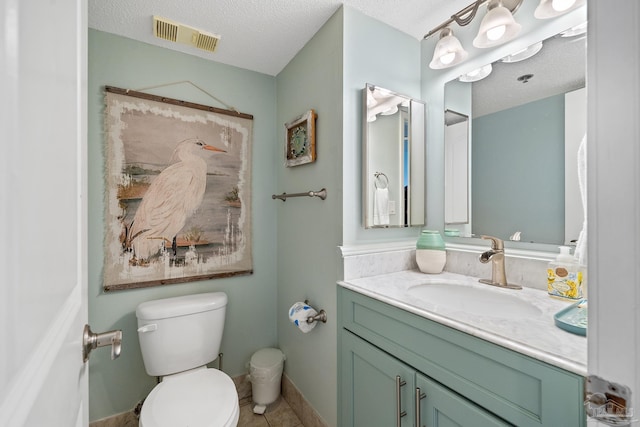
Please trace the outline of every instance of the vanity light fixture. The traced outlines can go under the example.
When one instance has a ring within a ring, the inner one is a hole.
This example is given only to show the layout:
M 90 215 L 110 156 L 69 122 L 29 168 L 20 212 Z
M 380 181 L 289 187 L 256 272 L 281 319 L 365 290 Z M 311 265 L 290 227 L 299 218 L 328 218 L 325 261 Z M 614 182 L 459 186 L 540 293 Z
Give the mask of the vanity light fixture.
M 488 11 L 481 23 L 480 28 L 476 37 L 473 41 L 473 45 L 478 48 L 487 48 L 499 45 L 511 40 L 517 36 L 521 29 L 521 25 L 515 21 L 510 10 L 503 6 L 502 0 L 490 0 L 487 7 Z
M 556 17 L 582 6 L 586 3 L 586 0 L 540 0 L 539 4 L 535 10 L 534 15 L 536 19 L 547 19 Z
M 483 79 L 490 74 L 492 70 L 492 65 L 490 64 L 485 65 L 485 66 L 478 68 L 460 76 L 458 79 L 461 82 L 475 82 Z
M 453 31 L 449 27 L 442 29 L 439 40 L 436 45 L 433 57 L 429 65 L 430 68 L 435 69 L 444 69 L 458 64 L 462 62 L 467 58 L 468 54 L 463 48 L 459 40 L 453 35 Z
M 501 62 L 508 63 L 513 63 L 521 61 L 530 58 L 536 54 L 542 49 L 543 45 L 542 40 L 532 45 L 506 56 L 501 59 Z
M 561 33 L 560 34 L 561 37 L 573 37 L 581 35 L 586 33 L 588 25 L 588 22 L 583 22 L 585 23 L 580 24 L 569 29 Z
M 405 106 L 403 97 L 382 88 L 378 88 L 374 86 L 369 86 L 369 90 L 366 97 L 367 109 L 368 113 L 367 120 L 370 123 L 376 121 L 378 114 L 386 116 L 396 114 L 399 109 L 399 105 Z
M 510 40 L 517 35 L 521 27 L 513 18 L 513 13 L 517 10 L 524 0 L 477 0 L 453 15 L 447 20 L 427 33 L 422 39 L 426 39 L 434 34 L 440 32 L 440 38 L 434 50 L 433 58 L 429 64 L 431 69 L 442 69 L 456 65 L 464 61 L 468 55 L 449 26 L 454 22 L 460 26 L 465 26 L 473 21 L 481 5 L 488 3 L 488 11 L 481 24 L 480 31 L 473 43 L 475 47 L 489 47 L 496 46 Z
M 380 114 L 384 116 L 387 116 L 392 115 L 397 113 L 399 109 L 398 110 L 398 105 L 395 105 L 386 110 L 381 112 Z

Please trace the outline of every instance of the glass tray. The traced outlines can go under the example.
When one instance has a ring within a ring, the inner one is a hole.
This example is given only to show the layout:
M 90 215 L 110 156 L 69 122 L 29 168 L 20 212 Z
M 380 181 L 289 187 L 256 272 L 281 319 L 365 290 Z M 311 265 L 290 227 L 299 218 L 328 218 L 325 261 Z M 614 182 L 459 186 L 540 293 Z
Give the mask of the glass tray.
M 554 315 L 554 319 L 556 326 L 569 332 L 580 335 L 586 336 L 587 326 L 587 300 L 583 299 L 558 312 Z

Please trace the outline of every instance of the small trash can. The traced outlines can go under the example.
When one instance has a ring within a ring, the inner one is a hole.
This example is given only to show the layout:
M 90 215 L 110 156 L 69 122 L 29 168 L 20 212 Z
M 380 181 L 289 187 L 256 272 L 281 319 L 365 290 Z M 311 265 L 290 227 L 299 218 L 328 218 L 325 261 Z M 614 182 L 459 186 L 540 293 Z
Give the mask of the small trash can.
M 281 379 L 285 357 L 282 351 L 276 348 L 264 348 L 254 353 L 251 358 L 249 365 L 249 378 L 252 384 L 252 398 L 255 405 L 253 409 L 254 413 L 262 414 L 266 410 L 266 406 L 276 401 L 281 392 Z

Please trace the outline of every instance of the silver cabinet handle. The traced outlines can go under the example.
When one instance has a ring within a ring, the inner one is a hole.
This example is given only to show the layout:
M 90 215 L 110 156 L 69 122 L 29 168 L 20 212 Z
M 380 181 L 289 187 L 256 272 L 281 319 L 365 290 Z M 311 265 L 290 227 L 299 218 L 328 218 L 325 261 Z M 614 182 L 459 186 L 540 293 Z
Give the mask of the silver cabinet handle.
M 92 332 L 89 325 L 85 325 L 83 335 L 83 362 L 87 363 L 91 351 L 99 347 L 111 346 L 111 359 L 113 360 L 120 356 L 122 344 L 122 330 L 115 330 L 97 334 Z
M 396 376 L 396 409 L 397 409 L 396 413 L 397 427 L 401 427 L 401 418 L 406 415 L 406 411 L 401 410 L 401 387 L 407 384 L 400 376 Z
M 416 388 L 415 393 L 415 405 L 416 409 L 415 426 L 418 427 L 424 427 L 422 426 L 421 417 L 421 408 L 420 401 L 425 398 L 426 398 L 426 394 L 421 392 L 420 388 Z

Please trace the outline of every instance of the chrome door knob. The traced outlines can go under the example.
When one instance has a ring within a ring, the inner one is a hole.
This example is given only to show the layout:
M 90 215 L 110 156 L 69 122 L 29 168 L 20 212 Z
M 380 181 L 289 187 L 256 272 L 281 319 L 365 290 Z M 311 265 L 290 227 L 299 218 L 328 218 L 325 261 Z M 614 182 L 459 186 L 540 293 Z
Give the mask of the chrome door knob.
M 91 351 L 99 347 L 111 346 L 111 359 L 113 360 L 120 356 L 122 345 L 122 330 L 117 330 L 101 333 L 96 333 L 92 332 L 90 327 L 88 324 L 84 326 L 83 339 L 83 361 L 87 363 Z

